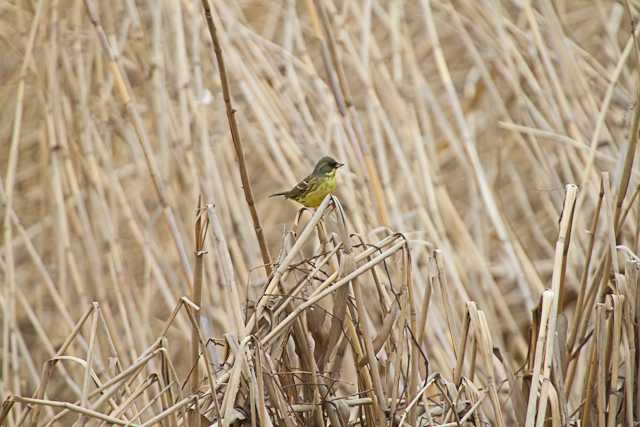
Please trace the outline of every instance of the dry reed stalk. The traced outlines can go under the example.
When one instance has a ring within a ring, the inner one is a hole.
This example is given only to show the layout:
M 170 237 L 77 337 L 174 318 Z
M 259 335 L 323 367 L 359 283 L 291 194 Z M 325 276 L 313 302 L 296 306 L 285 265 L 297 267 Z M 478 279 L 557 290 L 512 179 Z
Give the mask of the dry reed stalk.
M 569 246 L 577 192 L 577 186 L 570 184 L 566 186 L 565 200 L 560 221 L 560 225 L 554 259 L 554 267 L 551 286 L 554 297 L 548 325 L 548 336 L 545 345 L 544 363 L 542 374 L 542 385 L 540 393 L 540 400 L 538 408 L 537 421 L 536 425 L 541 427 L 544 423 L 548 396 L 551 379 L 551 371 L 555 340 L 557 332 L 557 319 L 559 315 L 560 301 L 564 291 L 564 281 L 567 263 L 567 255 Z M 558 375 L 564 374 L 558 371 Z
M 589 270 L 593 253 L 597 228 L 599 220 L 604 192 L 603 182 L 601 179 L 600 184 L 600 190 L 589 233 L 590 235 L 585 263 L 581 277 L 578 299 L 576 306 L 576 316 L 574 316 L 567 343 L 567 348 L 569 352 L 573 353 L 576 340 L 577 329 L 582 320 L 584 313 L 583 307 Z M 573 359 L 571 359 L 567 375 L 566 382 L 569 389 L 572 385 L 575 371 L 575 364 Z
M 373 349 L 372 336 L 372 331 L 368 330 L 367 325 L 361 286 L 355 277 L 350 283 L 355 299 L 355 304 L 358 316 L 355 325 L 357 329 L 358 338 L 362 339 L 363 343 L 362 347 L 364 351 L 363 355 L 366 359 L 372 382 L 374 388 L 372 398 L 376 398 L 378 401 L 374 407 L 379 423 L 385 419 L 381 416 L 386 410 L 386 401 L 379 370 L 379 366 Z
M 549 331 L 548 324 L 552 309 L 553 301 L 556 297 L 552 290 L 546 290 L 542 296 L 542 302 L 539 332 L 535 348 L 535 353 L 533 365 L 531 384 L 527 408 L 526 426 L 530 427 L 534 426 L 537 412 L 538 391 L 540 386 L 544 347 L 545 342 L 549 339 L 548 335 Z
M 158 380 L 157 375 L 150 375 L 142 382 L 140 384 L 137 389 L 133 390 L 127 398 L 119 407 L 114 408 L 110 416 L 117 417 L 121 416 L 124 412 L 128 410 L 128 407 L 144 393 L 148 392 L 149 388 L 153 386 Z M 104 425 L 104 421 L 100 426 Z
M 98 37 L 101 47 L 108 58 L 110 68 L 118 94 L 125 108 L 134 127 L 138 141 L 143 152 L 146 164 L 158 197 L 158 201 L 167 218 L 169 229 L 180 257 L 182 269 L 187 281 L 191 280 L 192 273 L 181 236 L 178 231 L 176 219 L 173 209 L 168 203 L 165 189 L 141 119 L 135 105 L 112 47 L 97 14 L 97 9 L 92 0 L 86 0 L 85 4 L 87 13 Z
M 3 221 L 3 232 L 4 242 L 7 242 L 4 260 L 5 278 L 4 277 L 5 286 L 3 310 L 5 319 L 3 326 L 2 374 L 3 380 L 0 395 L 8 395 L 10 387 L 7 387 L 10 360 L 16 360 L 10 353 L 16 354 L 15 341 L 11 330 L 16 327 L 15 300 L 16 287 L 15 266 L 12 242 L 13 238 L 12 213 L 13 215 L 13 197 L 18 159 L 18 147 L 22 125 L 22 119 L 24 104 L 24 95 L 26 74 L 36 36 L 40 23 L 40 19 L 43 9 L 44 1 L 40 0 L 37 4 L 34 19 L 29 31 L 25 52 L 20 69 L 19 78 L 11 136 L 8 162 L 5 181 L 3 188 L 3 202 L 5 211 Z M 18 384 L 14 381 L 14 387 Z
M 218 262 L 222 272 L 223 281 L 222 286 L 226 301 L 231 304 L 230 308 L 233 321 L 234 330 L 239 334 L 243 334 L 243 316 L 234 273 L 233 265 L 230 258 L 229 252 L 223 232 L 221 228 L 220 222 L 212 205 L 207 206 L 208 217 L 211 228 L 212 235 L 218 254 Z
M 609 390 L 620 390 L 619 383 L 620 361 L 619 344 L 622 340 L 622 310 L 624 302 L 624 296 L 613 295 L 609 297 L 613 312 L 612 341 L 611 362 L 611 374 Z M 613 393 L 609 398 L 608 415 L 609 413 L 607 427 L 615 426 L 619 410 L 617 402 L 618 398 L 617 393 Z
M 352 279 L 367 271 L 402 249 L 404 242 L 398 242 L 385 251 L 368 262 L 359 267 L 345 276 L 334 284 L 324 289 L 323 291 L 313 295 L 313 297 L 297 307 L 283 320 L 261 340 L 264 345 L 273 339 L 279 334 L 283 332 L 285 327 L 297 316 L 306 309 L 322 298 L 330 294 L 341 287 L 349 284 Z
M 239 166 L 243 189 L 246 201 L 249 208 L 259 246 L 267 278 L 271 277 L 272 272 L 271 261 L 271 257 L 264 237 L 262 228 L 258 214 L 255 206 L 253 193 L 248 174 L 245 162 L 245 158 L 238 127 L 235 117 L 235 111 L 232 104 L 227 74 L 220 44 L 208 0 L 202 0 L 202 6 L 209 32 L 212 41 L 220 78 L 230 131 Z
M 479 349 L 482 354 L 484 361 L 487 379 L 487 387 L 497 425 L 504 426 L 504 418 L 497 393 L 494 369 L 492 361 L 493 349 L 488 331 L 488 327 L 486 324 L 486 319 L 482 311 L 478 310 L 475 305 L 469 305 L 470 327 L 474 330 L 475 336 L 474 342 L 478 343 Z
M 198 341 L 202 349 L 202 353 L 205 364 L 205 368 L 215 410 L 218 417 L 221 412 L 220 409 L 220 404 L 216 395 L 217 385 L 208 351 L 207 350 L 207 342 L 202 333 L 199 322 L 199 318 L 194 314 L 195 308 L 189 305 L 185 307 L 193 328 L 197 336 Z M 192 389 L 192 394 L 197 395 L 197 391 Z M 199 311 L 195 314 L 199 314 Z
M 92 304 L 90 308 L 78 321 L 69 335 L 54 356 L 45 363 L 38 387 L 32 396 L 37 399 L 43 399 L 52 374 L 53 374 L 52 369 L 55 366 L 58 359 L 64 353 L 65 353 L 71 344 L 76 338 L 85 322 L 91 315 L 95 309 L 95 305 Z M 31 418 L 31 425 L 36 425 L 37 423 L 39 412 L 39 407 L 37 407 L 32 411 Z M 63 372 L 61 365 L 57 364 L 58 369 Z
M 8 395 L 6 399 L 2 402 L 2 405 L 0 405 L 0 423 L 4 423 L 4 422 L 6 418 L 9 414 L 15 402 L 12 395 Z
M 305 401 L 311 401 L 314 405 L 310 421 L 313 419 L 313 422 L 319 426 L 325 426 L 325 421 L 322 412 L 321 395 L 325 391 L 320 389 L 323 384 L 322 380 L 318 377 L 318 369 L 314 359 L 313 354 L 310 350 L 309 332 L 300 318 L 298 318 L 293 325 L 292 337 L 296 347 L 296 352 L 300 359 L 302 368 L 310 374 L 303 376 L 303 395 L 306 395 Z
M 520 270 L 522 259 L 518 259 L 512 246 L 511 239 L 508 238 L 506 228 L 497 208 L 493 195 L 489 189 L 486 177 L 480 164 L 478 155 L 473 142 L 471 133 L 465 119 L 455 90 L 451 83 L 451 79 L 446 61 L 444 57 L 431 11 L 430 0 L 423 0 L 421 4 L 424 10 L 425 24 L 430 38 L 434 44 L 434 53 L 440 76 L 446 87 L 447 91 L 462 137 L 463 146 L 465 150 L 475 174 L 484 202 L 501 241 L 505 243 L 507 252 L 515 268 Z M 531 301 L 531 290 L 519 283 L 523 296 L 527 301 Z M 524 277 L 524 272 L 519 273 Z
M 518 10 L 506 2 L 471 1 L 309 2 L 301 9 L 292 0 L 269 8 L 253 0 L 241 5 L 209 1 L 233 92 L 233 107 L 248 112 L 242 136 L 245 169 L 252 174 L 253 201 L 269 251 L 282 247 L 277 273 L 265 280 L 255 226 L 231 177 L 239 170 L 235 146 L 220 143 L 229 132 L 229 117 L 208 105 L 225 96 L 213 61 L 204 61 L 210 43 L 200 3 L 125 3 L 100 10 L 102 36 L 88 38 L 85 2 L 58 1 L 0 7 L 0 45 L 7 48 L 0 65 L 5 116 L 14 117 L 22 102 L 18 137 L 15 120 L 0 126 L 0 135 L 9 142 L 0 156 L 4 218 L 12 231 L 1 243 L 0 271 L 16 283 L 14 297 L 0 296 L 0 320 L 15 315 L 15 323 L 3 322 L 1 389 L 47 402 L 68 401 L 72 408 L 20 402 L 4 394 L 3 421 L 9 425 L 110 424 L 74 410 L 78 407 L 133 424 L 189 424 L 193 414 L 203 424 L 243 422 L 255 425 L 428 423 L 435 425 L 540 423 L 633 424 L 638 419 L 637 342 L 638 175 L 634 168 L 638 111 L 629 108 L 636 97 L 632 6 L 603 2 L 530 2 Z M 261 197 L 305 174 L 318 155 L 330 152 L 346 164 L 337 193 L 344 208 L 334 218 L 328 201 L 311 221 L 288 205 Z M 214 256 L 203 258 L 204 306 L 181 297 L 194 293 L 183 284 L 184 256 L 175 240 L 191 237 L 192 203 L 199 192 L 215 203 Z M 581 182 L 567 241 L 558 264 L 557 224 L 566 182 Z M 529 319 L 528 311 L 549 282 L 560 287 Z M 195 346 L 207 372 L 193 372 Z M 149 159 L 137 131 L 155 149 Z M 160 201 L 154 180 L 160 176 L 165 205 Z M 101 304 L 97 315 L 85 309 L 92 300 Z M 171 234 L 159 229 L 162 215 L 169 221 Z M 534 401 L 518 402 L 520 386 Z M 605 172 L 612 178 L 600 184 L 593 178 Z M 546 403 L 549 412 L 527 419 Z M 192 357 L 181 357 L 190 340 Z M 219 345 L 233 349 L 217 357 Z M 106 34 L 113 58 L 103 48 Z
M 95 350 L 96 336 L 100 311 L 99 303 L 93 303 L 93 308 L 89 346 L 86 359 L 86 363 L 80 404 L 82 407 L 86 407 L 88 403 L 88 391 L 94 357 L 95 357 Z M 86 419 L 82 413 L 76 423 L 82 427 L 86 424 Z
M 260 427 L 265 427 L 269 424 L 273 423 L 267 414 L 267 410 L 265 398 L 265 388 L 263 364 L 262 359 L 263 358 L 262 351 L 258 343 L 257 356 L 254 361 L 257 384 L 257 392 L 256 403 Z
M 195 319 L 199 319 L 202 308 L 202 288 L 204 263 L 203 258 L 206 252 L 204 248 L 209 222 L 206 208 L 202 206 L 202 200 L 199 196 L 196 211 L 196 218 L 194 230 L 195 234 L 195 264 L 193 282 L 193 302 L 198 308 L 198 313 Z M 195 393 L 199 386 L 199 370 L 200 348 L 200 341 L 198 332 L 194 329 L 192 333 L 192 364 L 193 370 L 191 374 L 191 392 Z M 194 420 L 194 425 L 199 424 L 200 419 Z M 205 352 L 205 346 L 201 351 Z
M 126 425 L 139 426 L 139 424 L 129 424 L 127 421 L 105 415 L 96 411 L 89 410 L 77 405 L 68 402 L 64 402 L 49 400 L 44 400 L 28 398 L 24 397 L 14 396 L 14 400 L 20 403 L 53 407 L 64 408 L 88 417 L 99 419 L 108 422 L 112 424 L 126 426 Z
M 607 358 L 608 349 L 610 344 L 609 330 L 606 317 L 611 308 L 610 301 L 603 303 L 598 303 L 596 307 L 596 339 L 598 359 L 598 364 L 596 374 L 597 383 L 594 385 L 597 389 L 596 404 L 596 416 L 598 421 L 598 425 L 604 426 L 606 421 L 607 399 L 607 367 L 608 363 Z
M 326 197 L 314 213 L 309 223 L 305 227 L 293 246 L 271 276 L 265 289 L 263 295 L 267 296 L 275 293 L 276 288 L 279 287 L 281 278 L 284 272 L 289 266 L 302 247 L 313 232 L 315 226 L 320 220 L 324 212 L 331 202 L 331 197 Z M 250 333 L 262 313 L 262 309 L 269 299 L 264 297 L 259 300 L 253 317 L 247 322 L 245 334 Z

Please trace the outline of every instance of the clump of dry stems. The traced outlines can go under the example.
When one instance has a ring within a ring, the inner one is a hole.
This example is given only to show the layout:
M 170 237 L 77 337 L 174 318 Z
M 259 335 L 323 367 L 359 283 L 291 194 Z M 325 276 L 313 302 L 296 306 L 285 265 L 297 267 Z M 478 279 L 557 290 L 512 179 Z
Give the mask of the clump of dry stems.
M 0 4 L 1 98 L 0 202 L 3 225 L 0 366 L 0 426 L 106 425 L 139 426 L 358 426 L 632 426 L 640 423 L 640 207 L 636 155 L 640 123 L 636 2 L 435 0 L 230 2 L 219 0 L 154 1 L 34 0 Z M 326 153 L 346 163 L 336 196 L 326 198 L 317 210 L 300 209 L 264 195 L 293 185 Z

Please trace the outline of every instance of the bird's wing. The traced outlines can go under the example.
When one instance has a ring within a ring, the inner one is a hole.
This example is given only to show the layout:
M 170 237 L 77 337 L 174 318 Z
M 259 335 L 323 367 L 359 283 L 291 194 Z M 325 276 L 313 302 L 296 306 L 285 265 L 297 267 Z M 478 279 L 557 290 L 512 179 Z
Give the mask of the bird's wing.
M 287 198 L 295 199 L 301 196 L 309 191 L 313 186 L 315 181 L 315 177 L 313 175 L 309 175 L 297 184 L 286 196 Z

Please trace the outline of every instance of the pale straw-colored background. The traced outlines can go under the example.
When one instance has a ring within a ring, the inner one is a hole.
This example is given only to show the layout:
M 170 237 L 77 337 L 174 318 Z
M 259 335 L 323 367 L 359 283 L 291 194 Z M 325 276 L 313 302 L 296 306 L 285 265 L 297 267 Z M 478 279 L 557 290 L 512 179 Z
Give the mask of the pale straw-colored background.
M 275 269 L 281 264 L 312 215 L 306 212 L 297 223 L 295 203 L 266 197 L 294 185 L 326 153 L 345 163 L 337 193 L 344 209 L 345 230 L 334 211 L 325 214 L 324 234 L 313 233 L 270 282 L 276 296 L 261 299 L 258 327 L 242 330 L 269 282 L 241 184 L 238 162 L 231 139 L 216 60 L 200 1 L 27 0 L 0 3 L 0 204 L 2 213 L 0 395 L 11 408 L 4 425 L 34 422 L 41 426 L 63 409 L 50 402 L 74 402 L 58 425 L 72 425 L 85 408 L 139 425 L 159 414 L 166 426 L 187 422 L 182 411 L 189 407 L 192 328 L 184 307 L 168 328 L 166 341 L 157 341 L 181 296 L 193 299 L 196 206 L 199 194 L 211 205 L 202 265 L 202 335 L 215 340 L 208 352 L 218 391 L 212 394 L 204 359 L 200 363 L 200 409 L 209 422 L 215 422 L 219 405 L 227 421 L 242 414 L 260 425 L 345 425 L 360 418 L 370 426 L 402 422 L 418 425 L 454 423 L 463 418 L 478 425 L 532 425 L 543 406 L 555 422 L 577 420 L 623 425 L 638 421 L 636 290 L 638 241 L 637 170 L 633 165 L 637 131 L 637 48 L 633 45 L 631 17 L 639 17 L 636 1 L 488 1 L 483 0 L 211 1 L 256 208 Z M 394 253 L 286 325 L 285 314 L 369 260 L 395 246 Z M 92 392 L 156 348 L 165 348 L 109 397 Z M 303 288 L 278 312 L 279 303 L 301 283 Z M 91 23 L 86 6 L 95 8 L 99 29 Z M 85 411 L 83 422 L 98 426 L 96 415 Z M 45 361 L 61 355 L 75 356 L 48 366 Z M 103 30 L 115 62 L 98 38 Z M 72 328 L 90 310 L 78 335 Z M 58 352 L 68 336 L 74 340 Z

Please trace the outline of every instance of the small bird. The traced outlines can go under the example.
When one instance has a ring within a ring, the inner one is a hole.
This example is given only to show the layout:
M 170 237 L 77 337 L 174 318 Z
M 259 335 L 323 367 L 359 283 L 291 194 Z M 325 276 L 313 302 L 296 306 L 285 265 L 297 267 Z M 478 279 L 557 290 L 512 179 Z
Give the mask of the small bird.
M 336 170 L 344 165 L 338 162 L 329 156 L 325 156 L 320 159 L 315 166 L 312 173 L 297 184 L 294 188 L 289 191 L 276 193 L 268 197 L 282 196 L 295 201 L 306 207 L 315 208 L 319 206 L 327 195 L 335 191 L 336 187 Z

